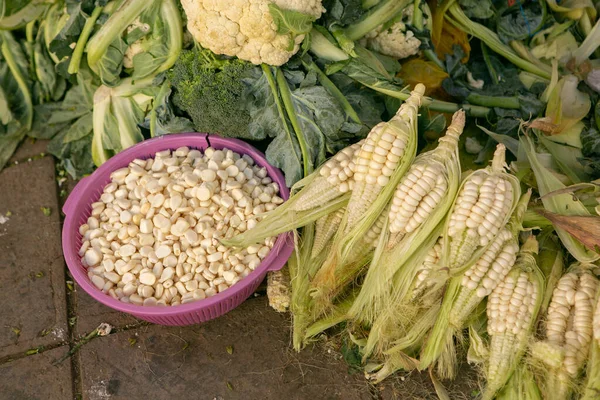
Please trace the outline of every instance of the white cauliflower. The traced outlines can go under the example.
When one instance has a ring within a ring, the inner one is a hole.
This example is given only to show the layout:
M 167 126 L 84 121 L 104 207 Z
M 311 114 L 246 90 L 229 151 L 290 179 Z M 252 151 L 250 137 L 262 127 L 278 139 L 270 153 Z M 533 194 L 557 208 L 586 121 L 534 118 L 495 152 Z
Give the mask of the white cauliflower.
M 180 0 L 188 19 L 188 30 L 200 44 L 218 54 L 233 56 L 258 64 L 264 63 L 275 66 L 283 65 L 298 51 L 304 35 L 295 36 L 293 49 L 289 52 L 290 36 L 278 34 L 276 25 L 269 11 L 269 4 L 274 3 L 282 9 L 296 11 L 319 18 L 324 11 L 320 0 Z
M 401 18 L 387 29 L 383 29 L 384 25 L 378 27 L 366 35 L 360 42 L 364 46 L 374 51 L 399 59 L 410 57 L 418 53 L 421 41 L 415 37 L 413 32 L 407 29 L 406 24 L 411 22 L 414 8 L 412 5 L 405 8 L 402 12 Z M 427 18 L 427 22 L 432 20 L 427 7 L 425 11 Z

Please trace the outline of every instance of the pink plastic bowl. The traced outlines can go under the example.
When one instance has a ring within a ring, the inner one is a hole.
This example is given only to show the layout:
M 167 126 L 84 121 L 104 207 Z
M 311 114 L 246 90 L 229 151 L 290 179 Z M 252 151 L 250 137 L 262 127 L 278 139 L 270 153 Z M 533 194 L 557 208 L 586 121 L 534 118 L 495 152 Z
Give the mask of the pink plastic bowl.
M 189 133 L 166 135 L 142 142 L 119 153 L 98 168 L 95 172 L 78 183 L 66 201 L 63 210 L 65 217 L 62 234 L 62 243 L 65 260 L 72 275 L 81 288 L 99 302 L 111 308 L 157 324 L 168 325 L 188 325 L 200 323 L 219 317 L 238 306 L 252 294 L 263 280 L 267 272 L 281 269 L 293 251 L 293 240 L 290 233 L 279 235 L 272 250 L 258 267 L 249 275 L 227 290 L 212 297 L 186 304 L 170 307 L 149 307 L 123 303 L 98 290 L 90 281 L 78 254 L 81 244 L 80 225 L 86 222 L 91 212 L 91 203 L 97 201 L 106 185 L 110 182 L 110 174 L 117 169 L 127 166 L 132 160 L 153 157 L 156 152 L 185 146 L 201 150 L 211 147 L 218 149 L 226 148 L 241 154 L 246 154 L 252 157 L 259 166 L 266 168 L 270 178 L 279 184 L 281 197 L 285 200 L 290 196 L 282 173 L 267 162 L 263 154 L 248 144 L 236 139 L 229 139 L 207 134 Z

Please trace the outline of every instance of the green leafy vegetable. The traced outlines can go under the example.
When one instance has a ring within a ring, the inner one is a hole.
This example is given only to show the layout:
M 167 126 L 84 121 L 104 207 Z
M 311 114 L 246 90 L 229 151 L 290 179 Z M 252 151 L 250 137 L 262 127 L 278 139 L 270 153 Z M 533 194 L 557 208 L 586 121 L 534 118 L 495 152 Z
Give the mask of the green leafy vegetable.
M 495 14 L 493 8 L 492 2 L 489 0 L 459 0 L 458 2 L 466 15 L 470 18 L 482 19 L 486 19 L 491 17 Z

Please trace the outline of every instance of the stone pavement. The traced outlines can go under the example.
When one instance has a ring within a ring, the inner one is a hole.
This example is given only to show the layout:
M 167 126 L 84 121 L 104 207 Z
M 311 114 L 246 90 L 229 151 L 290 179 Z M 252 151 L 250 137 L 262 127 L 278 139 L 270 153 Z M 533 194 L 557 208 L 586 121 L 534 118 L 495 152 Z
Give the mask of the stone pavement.
M 68 182 L 59 189 L 51 156 L 39 156 L 45 149 L 44 141 L 33 143 L 28 140 L 20 148 L 8 167 L 0 172 L 0 303 L 3 307 L 0 328 L 0 399 L 90 399 L 225 399 L 358 399 L 433 398 L 432 388 L 422 389 L 422 376 L 418 375 L 410 394 L 402 389 L 404 383 L 375 387 L 369 386 L 361 374 L 350 370 L 337 351 L 320 343 L 297 354 L 290 348 L 290 317 L 268 308 L 266 297 L 259 293 L 225 316 L 205 324 L 180 328 L 151 325 L 110 309 L 94 301 L 72 282 L 62 256 L 60 239 L 61 229 L 60 195 Z M 104 321 L 115 327 L 110 335 L 82 342 L 82 338 Z

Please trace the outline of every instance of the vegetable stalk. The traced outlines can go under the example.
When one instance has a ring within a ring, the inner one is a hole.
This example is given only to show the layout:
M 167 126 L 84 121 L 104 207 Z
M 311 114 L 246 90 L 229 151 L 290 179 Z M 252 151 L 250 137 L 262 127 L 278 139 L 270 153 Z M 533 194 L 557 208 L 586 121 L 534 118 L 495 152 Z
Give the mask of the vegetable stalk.
M 95 24 L 99 16 L 101 15 L 103 8 L 102 6 L 98 6 L 94 8 L 94 9 L 90 17 L 86 21 L 78 39 L 74 50 L 73 51 L 70 62 L 68 68 L 68 74 L 77 74 L 79 70 L 80 65 L 84 50 L 90 36 L 95 26 Z
M 546 79 L 550 79 L 551 75 L 550 68 L 543 68 L 529 61 L 525 60 L 520 57 L 509 47 L 504 44 L 500 39 L 497 34 L 486 27 L 471 20 L 466 16 L 458 3 L 453 3 L 448 10 L 450 14 L 446 16 L 455 26 L 478 38 L 482 41 L 495 52 L 508 60 L 520 68 L 524 70 L 535 74 Z
M 280 92 L 288 117 L 296 135 L 301 151 L 303 164 L 304 176 L 310 175 L 313 171 L 313 165 L 309 154 L 308 147 L 295 111 L 292 99 L 292 95 L 284 75 L 281 69 L 277 67 L 276 76 L 277 84 L 278 84 Z
M 145 0 L 126 0 L 120 8 L 114 12 L 106 22 L 100 29 L 88 42 L 86 47 L 87 51 L 88 63 L 92 69 L 98 64 L 113 41 L 120 36 L 125 29 L 134 22 L 137 17 L 146 9 L 152 5 L 153 1 Z
M 345 28 L 345 34 L 349 39 L 354 41 L 360 39 L 377 27 L 387 22 L 393 18 L 406 7 L 411 4 L 412 0 L 385 0 L 373 8 L 359 21 Z

